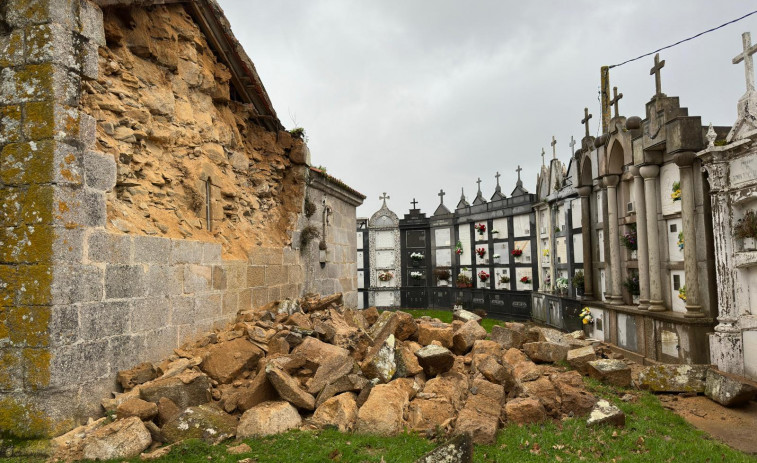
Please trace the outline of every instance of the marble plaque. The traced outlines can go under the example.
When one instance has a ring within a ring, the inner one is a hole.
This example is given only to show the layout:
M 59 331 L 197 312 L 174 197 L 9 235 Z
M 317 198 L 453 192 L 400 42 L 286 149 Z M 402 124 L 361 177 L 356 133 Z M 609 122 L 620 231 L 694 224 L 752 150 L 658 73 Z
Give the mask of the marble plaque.
M 394 291 L 377 291 L 375 297 L 376 306 L 381 307 L 391 307 L 395 306 L 395 302 Z
M 510 259 L 509 247 L 507 242 L 495 242 L 493 246 L 493 254 L 499 255 L 499 258 L 494 258 L 492 255 L 492 262 L 496 265 L 503 265 L 508 263 Z
M 575 199 L 571 201 L 571 213 L 572 227 L 577 228 L 581 227 L 581 214 L 582 216 L 581 202 L 580 197 L 579 199 Z
M 459 241 L 461 242 L 463 250 L 463 254 L 459 256 L 460 265 L 471 265 L 472 260 L 471 257 L 471 239 L 469 225 L 467 224 L 458 225 L 458 231 Z
M 681 201 L 673 201 L 671 195 L 673 191 L 672 188 L 674 183 L 680 181 L 680 172 L 678 166 L 674 163 L 670 163 L 663 165 L 660 171 L 660 180 L 659 185 L 660 189 L 659 193 L 661 198 L 662 210 L 663 215 L 673 214 L 681 211 Z
M 375 241 L 377 249 L 384 249 L 388 248 L 393 249 L 396 247 L 395 238 L 395 231 L 377 231 Z
M 559 205 L 556 212 L 556 216 L 555 225 L 560 231 L 564 231 L 565 229 L 564 227 L 566 223 L 566 210 L 563 204 Z
M 662 354 L 663 354 L 677 358 L 679 357 L 679 352 L 678 345 L 679 347 L 678 335 L 674 332 L 666 330 L 660 330 L 661 348 Z
M 365 308 L 364 300 L 364 296 L 363 293 L 359 293 L 358 296 L 358 302 L 357 307 L 360 311 L 361 310 Z
M 673 262 L 682 262 L 684 259 L 684 255 L 683 250 L 678 246 L 679 234 L 682 236 L 682 219 L 678 218 L 666 221 L 666 227 L 668 247 L 669 260 Z
M 495 284 L 495 289 L 500 290 L 509 290 L 511 287 L 511 282 L 506 283 L 502 283 L 500 280 L 503 275 L 509 277 L 509 269 L 505 268 L 495 268 L 494 271 L 494 276 L 493 276 Z
M 482 258 L 476 251 L 475 255 L 476 265 L 479 266 L 488 265 L 490 260 L 491 254 L 490 256 L 488 245 L 486 244 L 476 244 L 476 250 L 482 248 L 486 251 Z
M 568 263 L 566 240 L 566 237 L 559 237 L 555 239 L 556 245 L 556 262 L 559 264 L 563 264 Z
M 395 251 L 391 250 L 376 251 L 376 267 L 380 269 L 389 268 L 394 268 L 395 264 Z
M 737 187 L 749 183 L 753 183 L 757 177 L 757 155 L 753 154 L 749 154 L 732 162 L 730 168 L 730 179 L 732 187 Z
M 521 256 L 517 259 L 513 258 L 515 262 L 522 263 L 531 263 L 531 248 L 530 241 L 524 241 L 514 241 L 514 249 L 518 249 L 522 250 Z
M 679 288 L 686 285 L 685 278 L 685 272 L 682 270 L 670 270 L 670 282 L 672 306 L 672 311 L 680 313 L 686 313 L 685 302 L 679 298 Z
M 451 246 L 454 243 L 451 243 L 451 234 L 449 228 L 442 228 L 434 230 L 435 236 L 435 247 Z
M 573 246 L 573 251 L 574 263 L 579 264 L 583 264 L 583 241 L 582 234 L 572 234 Z
M 513 217 L 514 236 L 526 236 L 530 234 L 530 215 L 518 215 Z
M 443 267 L 448 267 L 452 265 L 452 259 L 451 261 L 452 251 L 449 249 L 436 249 L 435 253 L 436 261 L 436 266 Z
M 744 371 L 746 376 L 757 380 L 757 331 L 753 330 L 748 331 L 743 331 Z
M 604 311 L 600 309 L 590 308 L 591 314 L 595 322 L 591 326 L 590 333 L 590 337 L 601 341 L 605 341 L 604 320 Z
M 596 213 L 595 219 L 596 223 L 603 223 L 603 213 L 604 215 L 603 206 L 603 198 L 602 191 L 597 192 L 595 197 Z
M 363 251 L 357 251 L 356 259 L 357 267 L 359 268 L 363 268 L 364 264 L 363 253 Z
M 358 282 L 357 280 L 358 285 L 358 289 L 360 289 L 364 288 L 364 271 L 362 270 L 358 270 L 357 275 Z
M 532 291 L 534 284 L 533 286 L 532 268 L 517 268 L 516 271 L 517 284 L 516 289 L 522 291 Z M 531 283 L 526 284 L 520 281 L 525 275 L 531 279 Z
M 506 239 L 508 236 L 508 218 L 499 218 L 493 220 L 492 231 L 498 231 L 498 233 L 492 235 L 493 239 Z
M 385 215 L 380 217 L 374 222 L 373 226 L 376 227 L 391 227 L 395 225 L 395 224 L 391 217 Z
M 542 235 L 547 235 L 548 233 L 548 222 L 546 212 L 542 210 L 542 211 L 539 212 L 539 234 Z
M 425 248 L 426 244 L 426 234 L 425 230 L 407 230 L 406 233 L 406 246 L 409 248 Z
M 601 299 L 602 301 L 606 301 L 606 299 L 605 294 L 607 290 L 606 281 L 606 273 L 604 269 L 602 269 L 599 274 L 600 276 L 600 291 Z
M 359 232 L 357 232 L 357 249 L 362 249 L 363 247 L 363 232 L 361 231 Z
M 622 313 L 617 313 L 618 333 L 618 340 L 620 347 L 636 352 L 637 350 L 638 352 L 636 330 L 636 319 L 634 316 Z
M 598 249 L 599 253 L 598 254 L 599 262 L 605 262 L 604 253 L 605 247 L 603 230 L 597 230 L 597 237 Z

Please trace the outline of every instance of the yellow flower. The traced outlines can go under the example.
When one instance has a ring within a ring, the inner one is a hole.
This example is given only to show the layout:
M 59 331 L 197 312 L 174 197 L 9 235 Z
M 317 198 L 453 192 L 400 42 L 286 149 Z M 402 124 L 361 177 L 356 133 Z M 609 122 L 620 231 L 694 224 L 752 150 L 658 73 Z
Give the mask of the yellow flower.
M 583 320 L 583 324 L 585 325 L 588 324 L 588 319 L 584 318 Z

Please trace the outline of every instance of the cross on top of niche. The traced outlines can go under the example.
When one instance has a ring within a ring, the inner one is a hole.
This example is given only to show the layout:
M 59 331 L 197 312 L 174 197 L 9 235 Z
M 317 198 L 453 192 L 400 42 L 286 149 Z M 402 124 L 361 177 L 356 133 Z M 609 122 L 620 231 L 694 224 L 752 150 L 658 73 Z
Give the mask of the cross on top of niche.
M 584 113 L 585 113 L 585 117 L 581 121 L 581 123 L 585 125 L 585 137 L 589 137 L 590 136 L 589 131 L 589 121 L 592 117 L 592 114 L 589 114 L 588 109 L 589 108 L 585 108 Z
M 556 159 L 556 140 L 554 136 L 552 136 L 552 140 L 551 144 L 553 151 L 553 159 Z
M 413 200 L 411 202 L 412 206 L 413 204 L 413 209 L 416 209 L 417 202 L 415 198 L 413 198 Z
M 661 87 L 661 83 L 660 72 L 662 68 L 663 68 L 665 64 L 665 60 L 659 61 L 659 53 L 657 53 L 654 58 L 654 62 L 655 62 L 654 66 L 650 70 L 650 75 L 655 75 L 655 80 L 656 92 L 655 96 L 662 96 Z
M 518 177 L 518 181 L 520 181 L 521 180 L 520 173 L 522 170 L 521 166 L 519 164 L 516 170 Z
M 442 190 L 444 189 L 440 189 L 440 193 L 439 191 L 438 196 L 440 197 L 440 201 L 442 205 L 443 203 L 443 197 L 444 197 L 446 193 Z
M 381 200 L 383 200 L 383 205 L 386 206 L 386 199 L 390 199 L 390 195 L 389 197 L 386 192 L 383 192 L 383 195 L 378 198 Z
M 619 112 L 618 107 L 619 100 L 623 98 L 623 93 L 618 93 L 617 91 L 617 87 L 613 87 L 613 91 L 614 97 L 609 102 L 610 105 L 614 106 L 614 117 L 618 117 L 619 116 Z
M 745 67 L 745 73 L 747 92 L 751 92 L 755 90 L 754 81 L 754 68 L 752 55 L 757 53 L 757 44 L 753 45 L 751 43 L 751 36 L 749 32 L 742 33 L 743 52 L 733 58 L 732 63 L 737 64 L 744 61 Z

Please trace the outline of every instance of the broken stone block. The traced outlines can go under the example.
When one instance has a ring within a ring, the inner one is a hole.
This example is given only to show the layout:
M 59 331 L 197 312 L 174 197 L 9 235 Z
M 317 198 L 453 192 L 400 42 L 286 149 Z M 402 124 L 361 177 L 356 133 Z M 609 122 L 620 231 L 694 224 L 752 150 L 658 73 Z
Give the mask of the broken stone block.
M 744 404 L 754 399 L 757 395 L 757 383 L 753 382 L 741 377 L 714 369 L 709 369 L 706 374 L 705 395 L 714 401 L 728 407 L 736 406 Z
M 378 320 L 379 314 L 379 313 L 376 307 L 374 306 L 375 307 L 370 307 L 362 310 L 362 313 L 369 325 L 373 325 Z
M 703 393 L 705 390 L 705 384 L 707 371 L 710 367 L 707 365 L 680 365 L 660 364 L 645 367 L 639 374 L 639 388 L 646 389 L 656 392 L 692 392 Z
M 162 426 L 162 425 L 171 420 L 175 416 L 182 412 L 177 405 L 171 400 L 165 397 L 161 397 L 157 404 L 158 411 L 157 420 L 158 424 Z
M 443 347 L 450 349 L 453 345 L 453 330 L 451 325 L 439 322 L 422 322 L 418 324 L 418 341 L 421 345 L 428 346 L 434 341 L 438 341 Z
M 408 412 L 408 423 L 411 429 L 418 431 L 435 431 L 444 427 L 453 421 L 456 412 L 451 403 L 444 397 L 425 399 L 417 397 L 410 402 Z
M 268 401 L 273 401 L 278 399 L 278 395 L 275 388 L 271 384 L 264 371 L 257 374 L 252 381 L 245 387 L 239 388 L 236 395 L 236 408 L 242 411 L 248 410 L 261 403 Z
M 341 357 L 349 355 L 349 351 L 341 347 L 325 343 L 313 337 L 307 336 L 303 340 L 292 352 L 292 355 L 300 355 L 319 366 L 325 363 L 329 358 L 337 356 Z
M 234 436 L 237 428 L 237 419 L 212 405 L 208 404 L 195 407 L 190 407 L 183 411 L 165 424 L 161 429 L 161 433 L 164 440 L 169 443 L 173 443 L 188 439 L 202 439 L 211 444 L 217 443 L 230 438 Z
M 142 363 L 130 369 L 121 371 L 118 372 L 117 380 L 124 390 L 132 389 L 136 386 L 158 378 L 158 374 L 152 363 Z
M 419 458 L 415 463 L 437 463 L 441 462 L 448 463 L 473 463 L 473 441 L 471 436 L 467 434 L 461 434 L 441 445 Z
M 316 408 L 322 404 L 327 400 L 332 397 L 343 392 L 354 391 L 362 391 L 366 389 L 370 383 L 367 378 L 357 374 L 350 374 L 343 376 L 333 382 L 326 385 L 318 395 L 316 401 Z M 360 404 L 359 399 L 357 404 Z
M 561 406 L 561 400 L 556 389 L 548 377 L 541 377 L 536 380 L 523 383 L 522 386 L 524 392 L 530 396 L 539 400 L 544 407 L 547 413 L 551 416 L 556 416 L 559 414 Z
M 530 359 L 536 362 L 549 363 L 553 363 L 565 360 L 569 350 L 569 346 L 552 342 L 533 342 L 523 344 L 522 349 Z
M 556 389 L 560 398 L 562 412 L 569 415 L 580 416 L 589 413 L 597 402 L 597 398 L 587 391 L 584 386 L 581 374 L 576 371 L 569 371 L 567 372 L 553 374 L 550 378 Z
M 150 433 L 140 419 L 135 416 L 115 421 L 102 427 L 86 437 L 83 443 L 83 458 L 90 460 L 103 460 L 126 459 L 136 457 L 148 447 L 152 441 Z
M 546 420 L 546 412 L 544 407 L 538 399 L 530 398 L 518 398 L 508 401 L 505 407 L 505 411 L 508 421 L 518 424 L 527 424 L 540 422 Z
M 307 410 L 315 410 L 315 398 L 310 394 L 301 388 L 299 382 L 273 363 L 267 365 L 265 369 L 266 375 L 271 384 L 276 390 L 281 398 L 300 408 Z
M 631 383 L 631 369 L 624 361 L 613 359 L 601 359 L 587 362 L 587 371 L 591 377 L 611 385 L 621 387 L 629 387 Z
M 396 331 L 399 320 L 397 313 L 392 311 L 384 311 L 379 316 L 377 320 L 368 330 L 368 335 L 377 343 L 383 342 L 388 336 Z
M 395 358 L 396 368 L 395 377 L 401 378 L 414 376 L 423 371 L 423 370 L 418 361 L 418 359 L 414 354 L 410 347 L 407 343 L 401 343 L 395 350 Z
M 191 406 L 201 405 L 210 401 L 211 397 L 210 391 L 211 385 L 209 377 L 202 373 L 190 370 L 187 370 L 174 377 L 164 378 L 160 378 L 151 382 L 143 384 L 140 388 L 140 398 L 149 402 L 158 403 L 159 399 L 163 397 L 170 399 L 178 408 L 182 410 Z
M 420 365 L 428 377 L 435 376 L 450 370 L 454 363 L 455 358 L 453 353 L 449 349 L 432 344 L 422 348 L 415 352 L 417 358 Z
M 321 427 L 331 426 L 338 428 L 342 432 L 350 431 L 354 427 L 358 414 L 358 409 L 356 401 L 356 394 L 352 392 L 346 392 L 333 397 L 325 401 L 324 403 L 317 407 L 311 419 L 313 423 Z
M 516 348 L 517 349 L 521 348 L 524 341 L 524 335 L 520 332 L 504 326 L 498 325 L 493 325 L 490 337 L 491 340 L 496 342 L 504 349 Z
M 213 345 L 209 350 L 207 355 L 199 366 L 201 370 L 220 383 L 229 383 L 234 379 L 244 370 L 252 370 L 256 367 L 257 363 L 264 355 L 262 350 L 244 338 L 239 338 L 234 340 Z
M 593 347 L 588 346 L 580 348 L 569 350 L 566 358 L 569 364 L 575 369 L 584 374 L 588 374 L 588 362 L 596 360 L 597 357 Z
M 453 371 L 449 371 L 427 381 L 419 397 L 424 398 L 445 398 L 457 410 L 461 409 L 468 394 L 469 386 L 469 381 L 467 375 Z
M 523 383 L 530 381 L 534 381 L 542 376 L 542 369 L 532 361 L 528 360 L 523 362 L 518 363 L 513 369 L 514 374 L 515 378 L 518 382 Z
M 453 334 L 453 346 L 456 352 L 463 354 L 467 353 L 473 346 L 475 341 L 484 339 L 487 335 L 486 330 L 476 321 L 472 320 L 467 322 Z
M 116 410 L 116 415 L 117 419 L 121 419 L 129 417 L 135 416 L 144 421 L 149 420 L 156 416 L 158 413 L 158 408 L 157 404 L 136 398 L 132 398 L 121 403 Z
M 394 382 L 387 384 L 379 384 L 373 387 L 367 400 L 359 409 L 356 428 L 356 432 L 390 436 L 402 432 L 405 424 L 404 415 L 409 403 L 409 397 L 406 389 L 398 383 Z
M 461 321 L 465 323 L 472 321 L 480 323 L 483 318 L 478 315 L 470 311 L 465 310 L 461 309 L 459 310 L 453 310 L 453 320 L 457 320 Z
M 258 437 L 272 435 L 282 433 L 292 429 L 298 428 L 301 424 L 302 420 L 296 408 L 286 401 L 270 401 L 259 404 L 245 412 L 240 419 L 236 434 L 237 438 L 241 439 L 249 437 Z
M 518 364 L 522 362 L 532 362 L 522 351 L 517 348 L 510 348 L 505 351 L 503 357 L 503 361 L 513 366 L 514 367 Z
M 494 356 L 487 356 L 481 361 L 477 363 L 476 367 L 484 376 L 488 380 L 494 383 L 499 384 L 505 387 L 505 389 L 509 389 L 515 384 L 514 369 L 509 364 L 501 365 Z
M 483 354 L 496 356 L 501 357 L 502 353 L 502 349 L 500 345 L 494 341 L 488 340 L 478 340 L 475 341 L 471 350 L 471 355 Z
M 308 387 L 308 392 L 312 394 L 317 394 L 321 392 L 326 385 L 335 381 L 339 378 L 352 372 L 355 367 L 355 362 L 353 358 L 348 356 L 335 356 L 330 358 L 316 370 L 316 373 L 313 378 Z
M 396 329 L 394 333 L 397 340 L 404 341 L 409 339 L 417 334 L 418 328 L 417 324 L 414 318 L 411 314 L 400 311 L 394 312 L 397 316 L 398 320 Z
M 369 379 L 377 379 L 383 383 L 388 383 L 394 375 L 396 370 L 395 353 L 395 339 L 393 334 L 390 334 L 382 343 L 379 349 L 371 348 L 367 354 L 365 359 L 361 365 L 362 373 Z
M 625 414 L 617 407 L 609 403 L 607 400 L 601 399 L 597 403 L 592 410 L 587 421 L 587 426 L 593 426 L 607 424 L 621 427 L 625 425 Z
M 469 434 L 472 436 L 474 443 L 481 444 L 491 444 L 495 442 L 499 421 L 499 413 L 495 415 L 482 412 L 482 407 L 488 405 L 485 400 L 482 405 L 473 405 L 478 401 L 469 399 L 470 406 L 467 404 L 459 413 L 456 421 L 454 433 L 458 435 Z M 497 409 L 498 413 L 501 407 Z

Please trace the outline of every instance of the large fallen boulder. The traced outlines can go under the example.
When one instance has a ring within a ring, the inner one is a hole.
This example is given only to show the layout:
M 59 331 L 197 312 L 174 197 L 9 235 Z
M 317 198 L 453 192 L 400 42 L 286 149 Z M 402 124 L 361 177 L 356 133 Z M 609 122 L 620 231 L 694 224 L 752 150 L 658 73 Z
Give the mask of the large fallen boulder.
M 515 348 L 520 349 L 525 339 L 525 336 L 523 332 L 506 326 L 494 325 L 490 334 L 491 339 L 501 345 L 505 349 Z
M 424 347 L 415 352 L 417 358 L 420 365 L 423 369 L 427 376 L 435 376 L 450 370 L 455 361 L 455 356 L 448 348 L 432 344 Z
M 382 435 L 395 435 L 403 431 L 405 423 L 404 417 L 409 403 L 409 397 L 407 389 L 400 383 L 394 381 L 388 384 L 380 384 L 373 387 L 367 400 L 359 409 L 356 430 L 360 433 L 368 433 Z
M 625 425 L 625 414 L 617 407 L 611 404 L 606 400 L 603 399 L 598 401 L 594 408 L 592 410 L 587 420 L 587 426 L 594 426 L 606 424 L 621 427 Z
M 681 365 L 659 364 L 657 365 L 647 366 L 640 371 L 638 379 L 640 388 L 656 392 L 692 392 L 703 393 L 705 390 L 705 384 L 707 371 L 710 367 L 707 365 Z
M 587 346 L 569 350 L 567 354 L 566 359 L 570 366 L 584 374 L 588 374 L 588 362 L 597 360 L 597 356 L 593 347 L 591 346 Z
M 211 444 L 217 443 L 233 437 L 236 433 L 237 419 L 212 405 L 207 404 L 188 408 L 166 423 L 161 429 L 161 434 L 165 442 L 173 443 L 188 439 L 202 439 Z
M 420 322 L 418 325 L 418 342 L 424 346 L 430 345 L 433 341 L 437 341 L 444 347 L 450 349 L 453 347 L 453 329 L 451 325 L 440 322 Z
M 705 395 L 712 400 L 725 406 L 730 407 L 742 405 L 757 397 L 757 383 L 750 381 L 745 378 L 741 377 L 714 369 L 709 369 L 706 374 Z
M 220 383 L 226 383 L 230 382 L 238 376 L 242 371 L 254 369 L 260 359 L 264 354 L 262 350 L 246 339 L 242 338 L 238 338 L 231 341 L 219 343 L 209 348 L 208 353 L 200 365 L 201 370 L 209 376 Z
M 631 369 L 624 361 L 615 359 L 600 359 L 586 363 L 589 376 L 611 385 L 621 387 L 629 387 L 631 384 Z
M 546 420 L 546 411 L 540 400 L 530 397 L 513 399 L 507 402 L 505 409 L 506 416 L 508 421 L 519 425 L 537 423 Z
M 551 342 L 532 342 L 523 344 L 522 348 L 528 357 L 535 362 L 547 363 L 553 363 L 566 360 L 568 351 L 570 349 L 568 345 Z
M 415 463 L 473 463 L 473 440 L 469 434 L 462 434 L 457 436 L 417 459 Z
M 268 380 L 278 393 L 280 397 L 297 407 L 306 410 L 315 410 L 315 398 L 306 391 L 301 388 L 299 382 L 282 369 L 271 363 L 266 366 L 265 372 Z
M 302 424 L 302 419 L 296 408 L 286 401 L 271 401 L 259 404 L 245 412 L 241 417 L 236 432 L 237 438 L 258 437 L 282 433 L 292 429 L 298 428 Z
M 152 442 L 151 434 L 138 417 L 130 417 L 122 420 L 118 420 L 104 426 L 87 436 L 82 444 L 82 457 L 90 460 L 109 460 L 134 458 L 146 449 Z
M 453 347 L 458 354 L 465 354 L 471 349 L 477 340 L 483 340 L 487 335 L 486 331 L 476 320 L 471 320 L 467 322 L 454 333 L 453 338 Z
M 187 370 L 176 376 L 165 378 L 159 378 L 155 380 L 141 385 L 139 390 L 140 398 L 145 401 L 152 402 L 157 404 L 160 398 L 168 398 L 182 410 L 192 406 L 200 405 L 211 401 L 211 383 L 209 377 L 203 373 L 192 370 Z
M 335 427 L 341 431 L 346 432 L 352 430 L 356 422 L 358 413 L 358 409 L 356 401 L 356 394 L 352 392 L 346 392 L 333 397 L 327 400 L 316 409 L 310 421 L 320 427 L 326 427 L 330 426 Z

